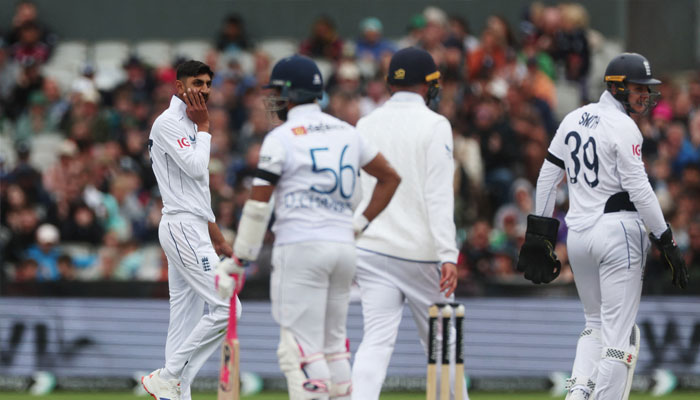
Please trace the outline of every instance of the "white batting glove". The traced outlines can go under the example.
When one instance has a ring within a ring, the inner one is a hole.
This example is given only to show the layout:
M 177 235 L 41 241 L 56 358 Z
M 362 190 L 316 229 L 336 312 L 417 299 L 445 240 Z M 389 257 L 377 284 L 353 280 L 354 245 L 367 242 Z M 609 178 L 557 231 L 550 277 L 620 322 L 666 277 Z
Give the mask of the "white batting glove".
M 233 295 L 236 288 L 236 281 L 232 278 L 231 274 L 241 275 L 245 272 L 241 262 L 236 258 L 222 257 L 216 268 L 215 284 L 217 292 L 222 299 L 228 299 Z
M 364 231 L 365 230 L 366 230 L 370 222 L 369 221 L 363 214 L 359 214 L 358 216 L 354 218 L 353 222 L 353 226 L 354 234 L 355 239 L 359 238 Z

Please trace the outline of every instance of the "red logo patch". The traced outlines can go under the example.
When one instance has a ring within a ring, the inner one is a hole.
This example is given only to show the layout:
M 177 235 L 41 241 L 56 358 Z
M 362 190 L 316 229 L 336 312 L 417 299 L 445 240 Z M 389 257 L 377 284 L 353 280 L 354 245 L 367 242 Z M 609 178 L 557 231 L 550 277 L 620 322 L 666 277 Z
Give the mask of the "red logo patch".
M 627 363 L 631 363 L 632 359 L 632 355 L 630 355 L 632 354 L 628 355 L 627 359 Z
M 187 138 L 182 138 L 177 140 L 178 145 L 182 148 L 186 147 L 190 147 L 190 144 Z
M 295 136 L 303 135 L 307 134 L 307 131 L 305 127 L 304 126 L 300 126 L 298 127 L 292 128 L 292 131 Z
M 636 156 L 641 156 L 641 150 L 640 152 L 641 147 L 638 143 L 637 145 L 633 145 L 632 148 L 633 154 Z

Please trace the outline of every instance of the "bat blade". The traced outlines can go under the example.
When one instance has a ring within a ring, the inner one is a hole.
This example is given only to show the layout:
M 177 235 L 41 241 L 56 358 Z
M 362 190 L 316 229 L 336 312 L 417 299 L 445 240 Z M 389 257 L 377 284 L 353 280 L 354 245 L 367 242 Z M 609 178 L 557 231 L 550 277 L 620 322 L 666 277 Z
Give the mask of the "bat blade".
M 222 348 L 220 374 L 218 387 L 217 400 L 239 400 L 240 396 L 240 349 L 237 331 L 236 298 L 236 292 L 231 298 L 229 319 L 227 333 Z M 233 278 L 237 280 L 235 274 Z
M 239 391 L 240 383 L 239 369 L 240 353 L 239 340 L 227 338 L 222 347 L 222 357 L 218 390 L 217 400 L 239 400 L 240 395 Z

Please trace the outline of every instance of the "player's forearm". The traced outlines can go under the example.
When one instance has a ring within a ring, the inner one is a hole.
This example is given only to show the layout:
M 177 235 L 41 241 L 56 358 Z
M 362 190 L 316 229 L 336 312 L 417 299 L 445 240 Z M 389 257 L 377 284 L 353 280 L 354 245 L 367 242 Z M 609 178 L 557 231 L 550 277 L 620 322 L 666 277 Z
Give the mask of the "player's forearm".
M 372 221 L 383 210 L 384 210 L 391 200 L 400 182 L 400 179 L 397 174 L 396 176 L 391 178 L 377 181 L 369 203 L 365 210 L 364 209 L 363 214 L 367 219 L 368 221 Z
M 549 161 L 545 160 L 539 174 L 536 188 L 535 215 L 540 216 L 551 217 L 553 213 L 555 204 L 558 186 L 564 176 L 564 170 L 558 166 Z
M 629 191 L 630 199 L 639 213 L 648 229 L 658 238 L 667 228 L 664 217 L 657 198 L 650 185 L 647 180 L 644 187 L 632 190 Z

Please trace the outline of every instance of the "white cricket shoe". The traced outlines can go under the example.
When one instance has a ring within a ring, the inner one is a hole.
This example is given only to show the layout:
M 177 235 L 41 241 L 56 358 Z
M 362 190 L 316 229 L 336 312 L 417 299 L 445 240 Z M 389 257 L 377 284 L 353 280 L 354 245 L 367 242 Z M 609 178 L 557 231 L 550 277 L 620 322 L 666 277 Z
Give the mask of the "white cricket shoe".
M 589 400 L 590 395 L 591 394 L 582 388 L 573 388 L 570 392 L 566 398 L 566 400 Z
M 160 377 L 161 370 L 157 369 L 148 375 L 142 376 L 141 381 L 144 388 L 155 400 L 180 400 L 180 384 L 176 379 L 167 380 Z

